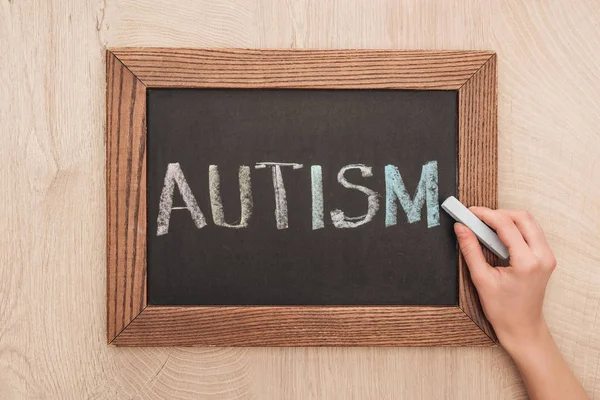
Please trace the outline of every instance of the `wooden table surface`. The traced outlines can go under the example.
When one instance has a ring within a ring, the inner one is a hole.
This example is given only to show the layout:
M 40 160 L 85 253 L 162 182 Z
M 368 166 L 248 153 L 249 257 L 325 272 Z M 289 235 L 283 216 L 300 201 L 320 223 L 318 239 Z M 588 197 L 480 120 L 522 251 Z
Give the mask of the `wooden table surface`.
M 499 84 L 499 198 L 502 208 L 528 208 L 539 219 L 557 256 L 558 266 L 547 291 L 545 313 L 560 349 L 592 398 L 600 399 L 600 51 L 600 2 L 551 0 L 456 0 L 434 1 L 410 0 L 210 0 L 50 1 L 0 0 L 0 267 L 0 399 L 246 399 L 504 399 L 527 398 L 513 363 L 501 348 L 131 348 L 106 347 L 105 280 L 105 47 L 123 46 L 311 48 L 476 49 L 490 49 L 498 52 Z

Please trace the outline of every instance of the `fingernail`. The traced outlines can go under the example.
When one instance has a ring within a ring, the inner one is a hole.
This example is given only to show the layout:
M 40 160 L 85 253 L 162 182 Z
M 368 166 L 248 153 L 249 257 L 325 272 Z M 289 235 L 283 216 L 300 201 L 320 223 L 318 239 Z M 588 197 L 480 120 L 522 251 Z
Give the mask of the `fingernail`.
M 457 234 L 461 234 L 465 232 L 465 226 L 463 224 L 459 223 L 455 223 L 454 227 Z

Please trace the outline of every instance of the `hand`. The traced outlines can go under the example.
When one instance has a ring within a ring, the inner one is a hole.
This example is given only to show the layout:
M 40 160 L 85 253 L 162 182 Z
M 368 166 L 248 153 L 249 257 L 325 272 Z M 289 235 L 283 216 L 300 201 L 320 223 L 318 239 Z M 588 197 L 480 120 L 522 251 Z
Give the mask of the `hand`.
M 547 283 L 556 265 L 556 261 L 540 226 L 528 212 L 508 210 L 493 210 L 482 207 L 470 207 L 473 213 L 497 232 L 500 239 L 507 247 L 510 255 L 510 266 L 494 268 L 486 262 L 479 243 L 472 231 L 460 223 L 454 224 L 460 248 L 469 269 L 473 283 L 476 287 L 486 316 L 493 326 L 500 341 L 509 352 L 519 346 L 533 343 L 542 335 L 546 334 L 547 327 L 542 314 L 542 307 Z
M 496 210 L 480 207 L 471 207 L 471 211 L 496 231 L 501 241 L 507 246 L 510 257 L 510 267 L 492 267 L 486 262 L 476 236 L 463 224 L 455 224 L 459 245 L 468 266 L 473 281 L 478 291 L 485 314 L 493 326 L 500 341 L 512 357 L 523 378 L 531 400 L 588 399 L 587 395 L 567 365 L 552 337 L 542 315 L 542 308 L 547 282 L 556 265 L 556 261 L 540 226 L 529 213 L 522 211 Z

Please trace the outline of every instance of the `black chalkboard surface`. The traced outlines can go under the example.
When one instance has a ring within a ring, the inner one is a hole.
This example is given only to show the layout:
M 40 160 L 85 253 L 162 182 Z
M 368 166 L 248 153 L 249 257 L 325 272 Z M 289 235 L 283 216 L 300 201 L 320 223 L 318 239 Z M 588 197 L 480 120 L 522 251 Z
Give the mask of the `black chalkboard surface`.
M 149 305 L 458 305 L 457 250 L 450 217 L 439 211 L 439 203 L 449 195 L 457 195 L 457 91 L 241 89 L 147 89 L 147 297 Z M 322 187 L 323 210 L 318 205 Z

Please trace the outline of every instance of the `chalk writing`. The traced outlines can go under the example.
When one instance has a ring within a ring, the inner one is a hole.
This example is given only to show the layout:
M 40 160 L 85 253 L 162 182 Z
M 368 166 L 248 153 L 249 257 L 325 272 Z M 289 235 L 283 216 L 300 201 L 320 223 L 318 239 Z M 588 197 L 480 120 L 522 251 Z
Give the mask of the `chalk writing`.
M 240 166 L 239 171 L 239 185 L 240 193 L 241 213 L 240 222 L 237 224 L 229 224 L 225 222 L 222 202 L 220 192 L 220 178 L 217 165 L 209 165 L 209 189 L 213 220 L 215 225 L 232 228 L 243 228 L 247 227 L 251 216 L 253 207 L 251 190 L 250 169 L 248 166 Z
M 397 198 L 406 214 L 409 223 L 414 223 L 420 221 L 421 217 L 421 211 L 425 202 L 427 205 L 427 222 L 429 228 L 439 225 L 438 173 L 436 161 L 432 161 L 425 164 L 422 168 L 421 176 L 413 200 L 411 200 L 410 196 L 404 184 L 398 168 L 392 165 L 386 165 L 385 170 L 386 192 L 386 214 L 385 223 L 387 227 L 397 224 Z
M 340 228 L 353 228 L 367 223 L 371 221 L 379 209 L 379 197 L 378 193 L 364 186 L 353 184 L 347 181 L 344 175 L 345 172 L 350 169 L 360 169 L 362 177 L 369 177 L 373 176 L 371 167 L 360 164 L 351 164 L 341 168 L 337 176 L 337 179 L 340 184 L 346 188 L 358 190 L 368 196 L 368 206 L 366 214 L 358 217 L 349 217 L 345 216 L 344 212 L 338 209 L 331 211 L 331 218 L 335 227 Z
M 262 169 L 268 166 L 271 167 L 275 198 L 275 213 L 277 229 L 288 229 L 288 216 L 286 192 L 281 171 L 281 166 L 290 166 L 294 169 L 299 169 L 303 167 L 303 164 L 289 163 L 265 162 L 256 163 L 256 169 Z
M 324 215 L 323 192 L 322 173 L 322 169 L 320 165 L 312 165 L 311 168 L 311 183 L 312 205 L 312 230 L 320 229 L 324 228 Z
M 188 184 L 187 183 L 179 163 L 170 163 L 167 168 L 167 171 L 165 176 L 163 189 L 161 193 L 159 207 L 159 212 L 157 220 L 157 236 L 163 235 L 168 233 L 171 213 L 173 209 L 188 209 L 197 228 L 202 228 L 206 225 L 206 221 Z M 184 207 L 172 207 L 174 190 L 175 183 L 177 186 L 186 206 Z
M 428 229 L 440 225 L 439 218 L 438 170 L 437 161 L 429 161 L 422 166 L 420 179 L 412 199 L 396 166 L 390 164 L 385 166 L 385 226 L 390 227 L 398 224 L 398 203 L 402 207 L 408 223 L 415 223 L 421 220 L 422 208 L 426 206 L 427 223 Z M 185 178 L 179 163 L 170 163 L 167 167 L 159 203 L 157 237 L 169 233 L 170 216 L 173 210 L 187 209 L 198 230 L 207 225 L 205 218 Z M 250 166 L 240 166 L 238 174 L 240 203 L 241 207 L 239 223 L 226 223 L 221 194 L 221 185 L 218 165 L 210 165 L 208 169 L 209 193 L 213 221 L 216 226 L 238 229 L 248 227 L 252 215 L 253 207 L 251 176 Z M 331 222 L 334 227 L 340 229 L 359 227 L 372 221 L 379 209 L 379 193 L 365 186 L 349 182 L 345 175 L 348 170 L 357 169 L 363 178 L 373 177 L 373 167 L 362 164 L 350 164 L 342 167 L 337 174 L 337 182 L 345 188 L 359 191 L 367 196 L 367 208 L 365 214 L 358 216 L 347 216 L 342 210 L 337 208 L 330 211 Z M 275 220 L 277 229 L 287 229 L 289 224 L 287 197 L 281 167 L 290 167 L 294 170 L 303 168 L 303 164 L 279 162 L 257 162 L 255 169 L 271 168 L 275 202 Z M 325 228 L 324 214 L 323 174 L 321 165 L 312 165 L 310 169 L 312 208 L 312 229 L 316 230 Z M 185 204 L 185 207 L 173 207 L 173 197 L 176 185 Z

